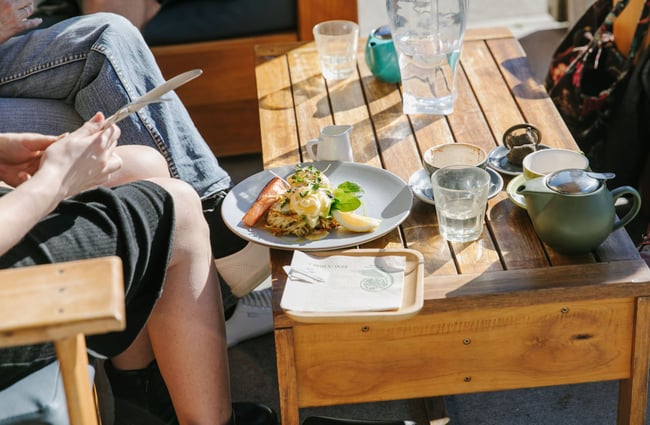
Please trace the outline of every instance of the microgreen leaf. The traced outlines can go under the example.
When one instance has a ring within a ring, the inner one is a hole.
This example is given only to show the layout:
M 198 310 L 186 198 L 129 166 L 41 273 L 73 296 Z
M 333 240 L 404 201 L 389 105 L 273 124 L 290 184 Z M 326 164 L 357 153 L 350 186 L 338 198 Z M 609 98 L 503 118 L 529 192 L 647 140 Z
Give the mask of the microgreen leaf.
M 363 192 L 362 188 L 357 184 L 352 182 L 347 181 L 340 184 L 333 192 L 334 199 L 332 204 L 331 209 L 336 209 L 344 212 L 355 211 L 361 204 L 359 197 Z

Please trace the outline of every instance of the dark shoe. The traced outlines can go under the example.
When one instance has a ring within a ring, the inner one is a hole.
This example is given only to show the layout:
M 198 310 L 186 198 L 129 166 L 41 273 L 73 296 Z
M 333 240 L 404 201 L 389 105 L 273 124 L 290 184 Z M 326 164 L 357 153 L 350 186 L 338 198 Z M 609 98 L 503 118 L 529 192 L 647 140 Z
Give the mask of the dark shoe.
M 233 425 L 277 425 L 277 414 L 270 408 L 262 404 L 247 402 L 233 402 Z
M 168 391 L 155 361 L 145 369 L 125 371 L 115 369 L 109 361 L 105 361 L 105 367 L 106 373 L 111 385 L 115 407 L 115 418 L 114 425 L 178 425 L 178 423 Z M 264 405 L 250 402 L 234 402 L 233 407 L 233 416 L 232 425 L 277 425 L 277 417 L 275 412 L 270 408 Z
M 415 425 L 415 422 L 407 420 L 366 420 L 350 419 L 316 416 L 312 416 L 305 419 L 302 425 Z
M 114 398 L 114 408 L 115 418 L 114 425 L 177 425 L 178 423 L 168 391 L 155 361 L 146 368 L 137 370 L 121 370 L 115 369 L 110 361 L 105 361 L 105 368 L 106 374 L 109 380 Z

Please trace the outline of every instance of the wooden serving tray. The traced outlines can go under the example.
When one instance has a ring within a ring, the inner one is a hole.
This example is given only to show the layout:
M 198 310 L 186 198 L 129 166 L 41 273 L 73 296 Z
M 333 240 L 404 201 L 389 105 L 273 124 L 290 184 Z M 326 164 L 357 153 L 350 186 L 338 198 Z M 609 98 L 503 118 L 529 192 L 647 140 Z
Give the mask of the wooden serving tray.
M 341 312 L 334 312 L 330 313 L 284 310 L 286 315 L 297 322 L 312 323 L 332 323 L 374 321 L 393 321 L 406 319 L 418 313 L 423 308 L 424 292 L 424 258 L 419 251 L 408 249 L 350 249 L 341 251 L 309 252 L 310 255 L 324 257 L 336 255 L 355 256 L 402 256 L 406 258 L 405 264 L 403 298 L 401 306 L 397 310 L 387 311 Z

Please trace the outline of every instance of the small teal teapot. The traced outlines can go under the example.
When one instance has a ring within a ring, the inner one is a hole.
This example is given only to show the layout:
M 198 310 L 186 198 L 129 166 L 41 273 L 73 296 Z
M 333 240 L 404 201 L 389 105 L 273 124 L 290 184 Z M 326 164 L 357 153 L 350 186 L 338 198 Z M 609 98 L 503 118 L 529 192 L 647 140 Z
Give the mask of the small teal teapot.
M 390 83 L 396 83 L 400 82 L 400 73 L 397 53 L 393 42 L 391 33 L 388 25 L 384 25 L 371 31 L 366 45 L 365 54 L 365 59 L 368 66 L 374 76 L 383 81 Z
M 611 232 L 620 228 L 630 222 L 640 210 L 641 200 L 639 193 L 633 188 L 628 186 L 619 187 L 609 191 L 605 183 L 606 179 L 615 177 L 612 173 L 601 174 L 579 169 L 567 169 L 554 172 L 544 177 L 535 178 L 527 181 L 515 190 L 524 196 L 527 212 L 540 239 L 556 251 L 567 254 L 580 254 L 590 252 L 604 242 Z M 615 200 L 625 195 L 629 196 L 633 202 L 632 207 L 622 219 L 616 219 Z

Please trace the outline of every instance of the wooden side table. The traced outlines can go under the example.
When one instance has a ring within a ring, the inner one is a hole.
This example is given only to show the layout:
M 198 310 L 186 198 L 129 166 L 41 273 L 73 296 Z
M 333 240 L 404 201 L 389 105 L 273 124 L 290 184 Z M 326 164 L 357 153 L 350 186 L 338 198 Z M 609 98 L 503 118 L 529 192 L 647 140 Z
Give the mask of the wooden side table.
M 281 267 L 291 261 L 291 252 L 272 250 L 274 322 L 282 423 L 288 425 L 299 424 L 299 408 L 610 380 L 620 380 L 618 424 L 643 424 L 646 411 L 650 324 L 650 271 L 623 229 L 615 232 L 593 254 L 564 257 L 539 241 L 525 210 L 517 206 L 502 192 L 489 201 L 486 226 L 480 240 L 470 243 L 448 243 L 439 235 L 434 207 L 416 200 L 406 222 L 389 234 L 363 246 L 375 248 L 404 247 L 418 250 L 425 256 L 425 306 L 414 318 L 397 322 L 305 324 L 290 320 L 279 307 L 286 278 Z M 516 39 L 505 29 L 469 31 L 462 51 L 455 112 L 447 117 L 402 115 L 399 85 L 381 83 L 371 75 L 360 54 L 358 75 L 342 81 L 327 82 L 321 77 L 314 44 L 265 46 L 258 48 L 256 72 L 265 169 L 303 161 L 305 142 L 317 136 L 320 128 L 333 124 L 352 124 L 355 161 L 387 169 L 405 180 L 421 167 L 421 155 L 430 145 L 469 141 L 489 151 L 502 143 L 503 132 L 514 124 L 529 122 L 541 128 L 546 145 L 574 149 L 575 143 L 545 92 L 532 78 L 525 55 Z

